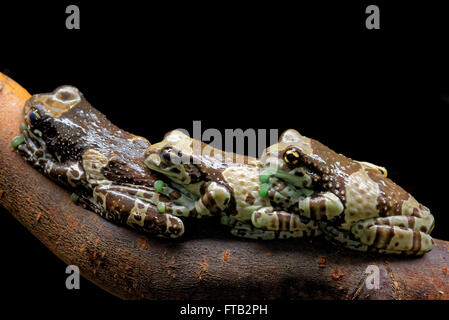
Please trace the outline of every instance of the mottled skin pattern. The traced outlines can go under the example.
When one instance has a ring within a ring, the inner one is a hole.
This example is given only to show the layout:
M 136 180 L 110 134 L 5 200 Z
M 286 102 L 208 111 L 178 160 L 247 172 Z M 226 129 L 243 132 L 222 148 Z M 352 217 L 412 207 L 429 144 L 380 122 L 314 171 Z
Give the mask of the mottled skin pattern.
M 31 164 L 45 175 L 72 189 L 77 196 L 79 203 L 106 218 L 117 223 L 127 225 L 142 231 L 164 237 L 180 237 L 184 231 L 184 224 L 179 218 L 167 213 L 160 213 L 154 203 L 167 202 L 167 208 L 175 210 L 183 209 L 179 207 L 173 209 L 170 201 L 181 196 L 174 193 L 169 197 L 160 195 L 153 189 L 153 183 L 157 180 L 143 163 L 145 151 L 151 144 L 145 139 L 128 133 L 111 124 L 105 116 L 90 105 L 76 88 L 69 86 L 62 86 L 51 93 L 34 95 L 27 102 L 24 109 L 24 123 L 20 126 L 25 141 L 17 147 L 20 154 Z
M 287 130 L 280 138 L 279 143 L 266 149 L 262 159 L 270 190 L 267 197 L 290 212 L 298 214 L 308 219 L 320 222 L 320 228 L 328 239 L 352 249 L 388 253 L 422 254 L 433 249 L 433 241 L 430 234 L 434 226 L 434 219 L 428 208 L 420 204 L 408 193 L 389 179 L 385 169 L 369 163 L 355 161 L 333 151 L 319 142 L 301 135 L 296 130 Z
M 156 171 L 164 175 L 172 181 L 172 187 L 185 194 L 194 201 L 190 211 L 185 214 L 199 218 L 206 216 L 221 216 L 222 223 L 232 227 L 231 233 L 238 236 L 256 239 L 267 239 L 299 237 L 307 235 L 315 235 L 319 231 L 315 222 L 308 219 L 306 224 L 298 214 L 291 214 L 282 210 L 275 211 L 269 200 L 258 195 L 261 183 L 259 179 L 261 164 L 257 159 L 241 156 L 215 149 L 208 145 L 192 139 L 183 133 L 175 130 L 167 134 L 162 142 L 151 145 L 148 149 L 145 163 L 151 170 Z M 163 189 L 160 193 L 167 193 Z

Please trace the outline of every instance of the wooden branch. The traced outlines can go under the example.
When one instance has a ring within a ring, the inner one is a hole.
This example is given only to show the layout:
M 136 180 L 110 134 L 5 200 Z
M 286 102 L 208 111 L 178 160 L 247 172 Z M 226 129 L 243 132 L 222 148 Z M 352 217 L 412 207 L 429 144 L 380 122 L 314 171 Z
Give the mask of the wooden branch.
M 435 249 L 422 257 L 402 257 L 357 253 L 336 247 L 321 239 L 265 242 L 236 239 L 228 234 L 228 230 L 216 222 L 202 221 L 187 223 L 187 231 L 183 239 L 173 241 L 148 237 L 126 228 L 122 228 L 106 221 L 93 213 L 73 204 L 70 199 L 70 193 L 57 185 L 29 166 L 11 147 L 11 139 L 19 133 L 23 105 L 29 94 L 15 82 L 0 73 L 0 203 L 37 238 L 65 263 L 79 266 L 83 276 L 110 293 L 125 299 L 343 299 L 449 299 L 449 242 L 435 240 Z M 366 270 L 369 265 L 378 266 L 380 273 L 380 289 L 370 291 L 365 284 Z

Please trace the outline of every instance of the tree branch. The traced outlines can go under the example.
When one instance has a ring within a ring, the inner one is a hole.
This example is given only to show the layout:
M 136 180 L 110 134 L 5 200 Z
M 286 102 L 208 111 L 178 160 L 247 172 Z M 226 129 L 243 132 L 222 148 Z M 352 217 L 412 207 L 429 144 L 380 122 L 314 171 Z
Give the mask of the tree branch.
M 19 128 L 23 106 L 29 95 L 21 86 L 0 73 L 0 203 L 37 238 L 65 263 L 79 266 L 83 276 L 110 293 L 125 299 L 343 299 L 449 299 L 449 242 L 435 240 L 435 249 L 422 257 L 400 257 L 352 252 L 332 245 L 320 239 L 264 242 L 237 239 L 229 235 L 227 229 L 215 222 L 205 220 L 186 224 L 187 232 L 183 238 L 175 241 L 151 238 L 126 228 L 119 227 L 72 203 L 69 192 L 60 187 L 29 166 L 12 148 L 10 142 L 13 137 L 20 134 Z M 380 289 L 370 291 L 365 284 L 368 265 L 376 265 L 380 273 Z

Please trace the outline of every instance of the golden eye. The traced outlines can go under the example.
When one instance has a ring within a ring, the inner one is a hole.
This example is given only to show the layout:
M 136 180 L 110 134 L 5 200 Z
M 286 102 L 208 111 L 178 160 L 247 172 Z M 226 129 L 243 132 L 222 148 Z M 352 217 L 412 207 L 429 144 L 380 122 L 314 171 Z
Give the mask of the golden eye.
M 298 166 L 300 162 L 300 154 L 298 150 L 294 148 L 289 148 L 284 152 L 283 159 L 289 166 Z

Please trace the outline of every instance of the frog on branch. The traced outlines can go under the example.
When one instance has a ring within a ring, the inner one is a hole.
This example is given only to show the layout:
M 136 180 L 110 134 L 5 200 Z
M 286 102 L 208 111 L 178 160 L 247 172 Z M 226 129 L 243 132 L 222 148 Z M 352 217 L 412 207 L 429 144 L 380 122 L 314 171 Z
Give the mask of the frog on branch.
M 24 109 L 24 121 L 21 126 L 22 136 L 14 138 L 12 144 L 27 161 L 45 175 L 71 189 L 74 193 L 74 197 L 79 203 L 107 219 L 159 236 L 176 238 L 182 235 L 184 231 L 183 220 L 169 213 L 191 210 L 180 205 L 173 204 L 172 199 L 184 199 L 183 195 L 174 191 L 166 196 L 158 194 L 152 185 L 158 180 L 143 163 L 145 151 L 151 144 L 145 139 L 126 132 L 115 126 L 102 114 L 90 105 L 76 87 L 62 86 L 50 93 L 33 95 L 27 102 Z M 162 204 L 165 209 L 163 214 L 159 208 Z
M 201 218 L 207 216 L 221 216 L 222 223 L 232 227 L 231 233 L 238 236 L 256 239 L 295 238 L 320 234 L 315 222 L 308 219 L 302 219 L 300 215 L 281 210 L 275 210 L 268 199 L 262 196 L 267 191 L 260 188 L 260 176 L 261 163 L 257 159 L 219 150 L 192 138 L 180 131 L 175 130 L 168 133 L 161 142 L 151 145 L 148 149 L 145 164 L 152 170 L 160 173 L 171 180 L 170 187 L 162 182 L 158 183 L 157 191 L 167 195 L 173 191 L 172 187 L 188 197 L 195 200 L 194 206 L 191 211 L 185 212 L 185 216 Z M 256 228 L 254 222 L 262 217 L 266 217 L 267 224 Z
M 434 219 L 428 208 L 419 203 L 408 193 L 389 179 L 384 168 L 365 162 L 355 161 L 333 151 L 319 142 L 301 135 L 297 131 L 289 129 L 282 134 L 278 143 L 266 149 L 262 158 L 264 170 L 261 176 L 268 191 L 267 196 L 270 200 L 292 213 L 296 213 L 308 219 L 319 222 L 320 228 L 327 239 L 355 250 L 390 253 L 422 254 L 433 249 L 433 241 L 430 234 L 434 226 Z M 263 220 L 258 226 L 264 227 Z

